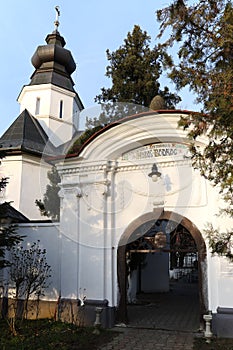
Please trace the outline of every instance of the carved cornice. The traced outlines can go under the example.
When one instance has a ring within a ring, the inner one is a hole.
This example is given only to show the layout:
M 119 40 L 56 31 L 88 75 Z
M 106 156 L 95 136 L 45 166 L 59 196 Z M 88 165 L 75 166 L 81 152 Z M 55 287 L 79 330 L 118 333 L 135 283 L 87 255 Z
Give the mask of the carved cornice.
M 138 164 L 126 165 L 122 164 L 118 166 L 116 170 L 117 172 L 121 172 L 143 170 L 151 169 L 153 162 L 149 162 L 151 163 L 142 164 Z M 158 162 L 156 164 L 158 165 L 159 169 L 169 167 L 188 166 L 192 165 L 190 159 L 185 159 L 183 160 L 174 160 Z
M 74 167 L 59 169 L 59 173 L 60 175 L 75 174 L 84 174 L 92 172 L 97 172 L 106 171 L 106 165 L 105 163 L 96 165 L 85 165 L 84 163 L 80 163 L 82 164 L 78 164 L 76 167 Z
M 123 172 L 143 170 L 150 169 L 153 162 L 154 161 L 143 163 L 139 162 L 138 160 L 137 164 L 133 164 L 122 162 L 117 165 L 110 166 L 106 166 L 106 163 L 95 165 L 85 165 L 84 163 L 80 164 L 79 165 L 78 163 L 76 167 L 64 168 L 60 170 L 59 169 L 59 174 L 62 175 L 73 175 L 77 174 L 79 175 L 92 173 L 105 172 L 106 170 L 110 172 L 112 171 L 119 172 Z M 174 159 L 163 161 L 161 161 L 157 162 L 158 167 L 160 168 L 184 166 L 190 166 L 192 161 L 188 158 L 183 158 L 185 159 L 180 159 L 174 160 Z

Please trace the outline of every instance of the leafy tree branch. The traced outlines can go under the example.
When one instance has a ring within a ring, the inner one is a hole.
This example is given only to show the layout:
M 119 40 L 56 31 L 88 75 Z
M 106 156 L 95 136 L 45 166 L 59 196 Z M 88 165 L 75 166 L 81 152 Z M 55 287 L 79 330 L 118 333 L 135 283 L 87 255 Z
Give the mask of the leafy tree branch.
M 186 86 L 197 95 L 197 102 L 202 103 L 202 110 L 198 113 L 193 113 L 180 120 L 180 125 L 189 131 L 189 138 L 194 141 L 200 136 L 205 135 L 209 141 L 204 149 L 199 148 L 193 144 L 191 148 L 193 155 L 193 165 L 200 169 L 202 175 L 213 183 L 219 190 L 227 204 L 227 208 L 222 209 L 224 213 L 233 216 L 233 133 L 233 30 L 233 9 L 231 1 L 222 0 L 218 1 L 210 0 L 189 1 L 177 0 L 157 12 L 157 18 L 160 23 L 160 32 L 158 36 L 161 40 L 167 32 L 170 36 L 161 44 L 168 54 L 171 46 L 178 45 L 177 55 L 175 61 L 170 55 L 170 65 L 167 65 L 168 76 L 175 84 L 178 90 Z M 222 237 L 215 235 L 212 228 L 210 234 L 216 240 L 216 245 L 210 240 L 211 249 L 217 251 L 217 247 Z M 223 247 L 226 239 L 230 239 L 231 233 L 222 236 Z

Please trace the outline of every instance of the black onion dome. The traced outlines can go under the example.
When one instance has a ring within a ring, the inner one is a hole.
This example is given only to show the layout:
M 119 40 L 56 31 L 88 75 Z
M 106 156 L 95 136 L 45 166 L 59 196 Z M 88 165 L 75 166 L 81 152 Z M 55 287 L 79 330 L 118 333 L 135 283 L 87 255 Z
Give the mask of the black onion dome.
M 47 45 L 38 46 L 31 60 L 34 67 L 35 67 L 35 71 L 31 77 L 31 81 L 29 85 L 47 84 L 51 83 L 66 89 L 74 91 L 73 87 L 74 85 L 73 81 L 70 75 L 75 71 L 76 67 L 74 60 L 70 51 L 64 48 L 66 43 L 64 39 L 56 29 L 52 34 L 47 35 L 46 40 Z

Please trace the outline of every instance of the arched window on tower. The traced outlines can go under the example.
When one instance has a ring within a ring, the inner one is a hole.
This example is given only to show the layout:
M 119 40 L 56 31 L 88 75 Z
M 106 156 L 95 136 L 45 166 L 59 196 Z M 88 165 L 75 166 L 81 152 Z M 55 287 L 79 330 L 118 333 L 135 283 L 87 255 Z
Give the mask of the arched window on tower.
M 63 118 L 63 100 L 60 100 L 59 116 L 59 118 Z
M 40 112 L 40 98 L 38 97 L 37 96 L 36 100 L 35 115 L 38 115 Z

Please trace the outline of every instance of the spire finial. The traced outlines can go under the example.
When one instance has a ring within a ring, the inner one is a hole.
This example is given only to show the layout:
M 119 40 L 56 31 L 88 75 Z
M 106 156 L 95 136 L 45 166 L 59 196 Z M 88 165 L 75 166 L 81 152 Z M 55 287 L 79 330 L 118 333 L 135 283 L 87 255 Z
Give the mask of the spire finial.
M 56 32 L 57 31 L 60 23 L 59 20 L 60 15 L 60 11 L 59 6 L 55 6 L 56 14 L 56 18 L 54 22 L 55 28 Z

